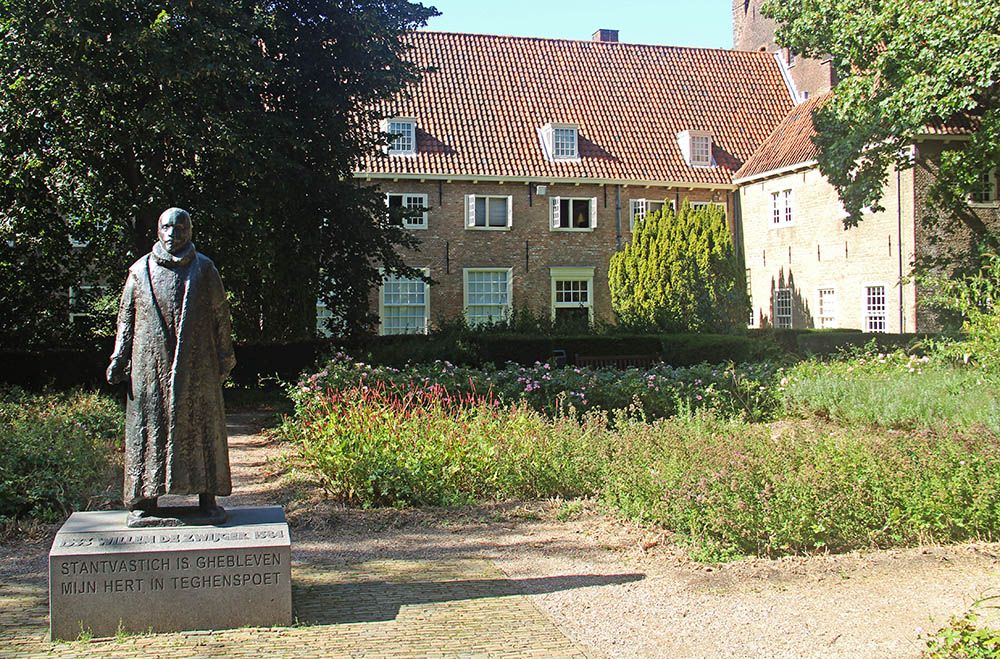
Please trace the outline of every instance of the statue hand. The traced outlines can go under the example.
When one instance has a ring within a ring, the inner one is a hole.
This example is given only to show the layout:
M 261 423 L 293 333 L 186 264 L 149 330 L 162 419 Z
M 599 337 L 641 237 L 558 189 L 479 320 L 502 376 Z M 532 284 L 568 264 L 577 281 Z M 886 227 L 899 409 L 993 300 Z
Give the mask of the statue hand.
M 125 381 L 128 377 L 128 371 L 124 364 L 119 359 L 113 359 L 107 369 L 106 376 L 108 383 L 114 385 Z

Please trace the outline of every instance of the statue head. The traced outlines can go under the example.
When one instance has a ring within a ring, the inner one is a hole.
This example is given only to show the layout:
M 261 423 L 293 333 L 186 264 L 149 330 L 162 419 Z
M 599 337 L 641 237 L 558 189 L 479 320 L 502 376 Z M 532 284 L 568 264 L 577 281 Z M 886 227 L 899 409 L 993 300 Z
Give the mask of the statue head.
M 190 215 L 187 211 L 179 208 L 169 208 L 161 214 L 158 221 L 158 233 L 159 241 L 168 252 L 175 255 L 184 250 L 191 241 L 192 233 L 192 223 Z

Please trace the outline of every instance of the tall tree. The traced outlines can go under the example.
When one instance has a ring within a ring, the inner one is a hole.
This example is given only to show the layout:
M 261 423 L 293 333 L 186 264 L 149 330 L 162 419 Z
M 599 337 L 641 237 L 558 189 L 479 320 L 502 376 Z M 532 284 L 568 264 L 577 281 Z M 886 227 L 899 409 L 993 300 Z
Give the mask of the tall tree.
M 839 191 L 849 216 L 845 223 L 857 225 L 866 206 L 877 210 L 892 164 L 904 169 L 914 165 L 935 171 L 936 181 L 927 193 L 933 216 L 961 220 L 981 242 L 996 244 L 998 235 L 967 204 L 970 194 L 982 184 L 982 176 L 1000 168 L 1000 2 L 991 0 L 769 0 L 763 11 L 779 23 L 777 40 L 807 56 L 830 56 L 839 79 L 831 98 L 815 115 L 820 170 Z M 909 148 L 915 137 L 933 127 L 943 128 L 951 124 L 969 135 L 959 148 L 947 149 L 938 162 L 928 162 L 918 153 L 914 163 Z
M 243 341 L 278 341 L 310 335 L 319 293 L 344 320 L 360 319 L 366 292 L 378 278 L 378 267 L 403 268 L 394 247 L 408 242 L 403 231 L 389 222 L 384 204 L 375 192 L 355 184 L 350 173 L 360 155 L 378 148 L 386 137 L 377 132 L 378 107 L 421 73 L 406 60 L 399 34 L 423 25 L 436 10 L 399 0 L 0 0 L 0 281 L 0 317 L 18 317 L 23 326 L 5 340 L 27 342 L 45 333 L 33 320 L 83 274 L 117 288 L 127 263 L 151 247 L 157 215 L 168 206 L 181 206 L 193 212 L 197 247 L 215 260 L 232 297 L 236 333 Z M 88 246 L 71 248 L 70 237 Z
M 619 252 L 613 255 L 609 267 L 609 283 L 613 308 L 622 324 L 636 328 L 675 331 L 731 331 L 745 326 L 750 309 L 746 293 L 745 274 L 735 250 L 723 211 L 713 204 L 693 210 L 686 201 L 677 215 L 668 207 L 637 220 L 631 241 Z

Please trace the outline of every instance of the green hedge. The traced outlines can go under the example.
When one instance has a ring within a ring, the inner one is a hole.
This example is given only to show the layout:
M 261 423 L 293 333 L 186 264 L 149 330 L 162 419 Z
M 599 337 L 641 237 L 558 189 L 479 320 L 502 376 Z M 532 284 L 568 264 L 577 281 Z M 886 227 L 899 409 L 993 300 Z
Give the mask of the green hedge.
M 863 347 L 872 341 L 879 350 L 889 352 L 900 349 L 910 350 L 921 341 L 932 335 L 911 333 L 903 334 L 865 333 L 857 331 L 820 331 L 818 332 L 801 333 L 796 336 L 797 352 L 804 355 L 829 355 L 846 349 Z

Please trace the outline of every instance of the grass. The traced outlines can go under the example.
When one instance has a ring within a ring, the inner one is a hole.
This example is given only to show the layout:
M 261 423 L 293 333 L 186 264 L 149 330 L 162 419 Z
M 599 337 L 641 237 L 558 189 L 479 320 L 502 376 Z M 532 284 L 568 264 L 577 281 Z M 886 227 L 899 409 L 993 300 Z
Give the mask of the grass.
M 824 362 L 811 360 L 800 363 L 788 370 L 783 381 L 783 399 L 786 412 L 797 415 L 819 415 L 840 424 L 858 424 L 910 430 L 915 429 L 1000 432 L 1000 376 L 981 369 L 960 367 L 941 359 L 919 358 L 900 353 L 864 355 L 850 360 Z

